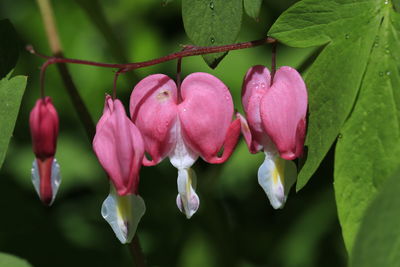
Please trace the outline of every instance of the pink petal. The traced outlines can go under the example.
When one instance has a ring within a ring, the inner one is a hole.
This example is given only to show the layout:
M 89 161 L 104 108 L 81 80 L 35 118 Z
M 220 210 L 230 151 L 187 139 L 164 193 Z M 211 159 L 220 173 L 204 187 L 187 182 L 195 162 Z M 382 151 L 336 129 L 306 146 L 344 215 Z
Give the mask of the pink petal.
M 45 99 L 39 99 L 36 103 L 30 114 L 30 127 L 34 152 L 37 158 L 44 159 L 54 156 L 56 149 L 57 139 L 58 133 L 59 121 L 57 113 L 53 105 L 50 97 L 46 97 Z
M 260 109 L 260 105 L 261 99 L 270 87 L 270 79 L 271 79 L 269 70 L 263 66 L 258 65 L 250 68 L 246 74 L 243 84 L 242 89 L 242 105 L 243 105 L 247 120 L 247 124 L 250 131 L 251 132 L 246 135 L 251 134 L 251 143 L 247 143 L 251 153 L 255 153 L 261 150 L 268 142 L 268 138 L 265 134 L 261 121 Z M 241 131 L 246 130 L 244 127 Z
M 249 149 L 250 152 L 254 154 L 258 152 L 262 149 L 263 146 L 259 144 L 253 139 L 251 131 L 247 121 L 245 117 L 239 113 L 236 113 L 236 117 L 240 120 L 241 128 L 241 132 Z
M 178 106 L 179 114 L 184 139 L 191 149 L 198 153 L 207 161 L 214 161 L 219 151 L 222 147 L 228 134 L 231 123 L 233 112 L 233 105 L 232 98 L 228 89 L 220 80 L 212 75 L 205 73 L 194 73 L 186 77 L 181 86 L 182 103 Z M 234 143 L 230 138 L 234 139 L 234 133 L 228 137 L 229 143 Z M 237 132 L 240 132 L 240 127 L 237 127 Z
M 216 155 L 211 156 L 213 157 L 204 158 L 210 163 L 215 164 L 219 164 L 224 162 L 230 157 L 234 150 L 238 142 L 240 135 L 241 126 L 241 122 L 239 118 L 238 118 L 232 122 L 227 132 L 224 142 L 223 147 L 224 149 L 222 154 L 220 158 Z
M 261 115 L 264 128 L 275 144 L 282 158 L 289 160 L 295 159 L 301 155 L 304 145 L 305 131 L 306 125 L 305 120 L 307 109 L 307 90 L 301 75 L 294 69 L 290 67 L 281 67 L 276 73 L 273 84 L 261 100 Z
M 144 158 L 143 164 L 148 166 L 157 164 L 172 150 L 176 142 L 176 137 L 172 132 L 174 125 L 175 127 L 177 116 L 177 90 L 175 82 L 167 76 L 162 74 L 155 74 L 147 77 L 140 81 L 133 90 L 130 101 L 130 112 L 132 120 L 139 129 L 142 134 L 144 140 L 146 153 L 147 151 L 152 159 L 150 160 Z
M 119 195 L 124 195 L 132 193 L 137 193 L 137 187 L 139 180 L 139 172 L 144 153 L 144 145 L 143 140 L 139 131 L 126 115 L 123 105 L 119 100 L 110 101 L 110 96 L 106 96 L 106 101 L 105 118 L 100 119 L 101 125 L 97 129 L 95 137 L 93 141 L 93 148 L 101 164 L 109 176 L 117 190 Z

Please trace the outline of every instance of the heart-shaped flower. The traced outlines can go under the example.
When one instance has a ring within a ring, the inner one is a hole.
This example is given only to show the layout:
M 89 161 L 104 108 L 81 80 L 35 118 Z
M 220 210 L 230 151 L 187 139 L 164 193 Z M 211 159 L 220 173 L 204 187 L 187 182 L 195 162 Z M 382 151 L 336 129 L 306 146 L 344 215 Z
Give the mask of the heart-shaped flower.
M 258 179 L 274 208 L 282 208 L 286 200 L 288 192 L 295 181 L 297 176 L 295 164 L 290 161 L 302 156 L 306 131 L 306 118 L 308 98 L 305 84 L 300 74 L 294 69 L 290 67 L 282 67 L 276 71 L 272 84 L 269 70 L 263 66 L 254 66 L 248 70 L 243 82 L 242 101 L 247 120 L 239 114 L 242 124 L 242 132 L 251 153 L 256 153 L 263 149 L 267 157 L 258 172 Z
M 143 163 L 148 166 L 155 165 L 168 156 L 173 166 L 178 169 L 178 189 L 177 204 L 179 209 L 189 218 L 196 212 L 199 206 L 199 199 L 195 191 L 195 185 L 196 181 L 194 173 L 190 168 L 200 155 L 207 162 L 215 164 L 225 162 L 231 155 L 237 143 L 240 132 L 240 120 L 238 119 L 232 122 L 233 110 L 232 98 L 228 89 L 218 78 L 206 73 L 194 73 L 186 77 L 182 83 L 179 91 L 174 81 L 166 75 L 160 74 L 150 75 L 139 82 L 135 87 L 131 95 L 130 110 L 132 120 L 140 130 L 143 136 L 146 152 L 150 155 L 151 159 L 145 157 Z M 223 151 L 220 157 L 219 154 L 223 147 Z

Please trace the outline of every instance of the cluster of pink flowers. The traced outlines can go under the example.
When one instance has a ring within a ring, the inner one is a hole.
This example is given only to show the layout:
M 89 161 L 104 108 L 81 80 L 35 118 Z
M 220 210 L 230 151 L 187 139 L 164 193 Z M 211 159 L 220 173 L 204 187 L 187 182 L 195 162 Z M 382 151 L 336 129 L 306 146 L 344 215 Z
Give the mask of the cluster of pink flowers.
M 263 150 L 266 158 L 258 170 L 258 180 L 274 208 L 282 208 L 286 200 L 289 191 L 297 176 L 296 166 L 292 161 L 302 155 L 306 130 L 307 96 L 306 87 L 299 73 L 291 67 L 281 67 L 272 79 L 269 70 L 263 66 L 253 66 L 247 73 L 243 81 L 242 102 L 246 117 L 237 113 L 235 120 L 232 97 L 226 85 L 215 76 L 205 73 L 194 73 L 187 76 L 179 87 L 171 78 L 162 74 L 150 75 L 139 82 L 133 90 L 130 100 L 130 119 L 126 114 L 125 110 L 120 100 L 106 96 L 103 114 L 97 125 L 93 145 L 94 151 L 111 182 L 110 194 L 104 202 L 102 208 L 102 215 L 107 220 L 122 243 L 130 242 L 145 210 L 145 205 L 138 191 L 140 169 L 142 165 L 152 166 L 157 164 L 167 157 L 178 172 L 177 184 L 178 190 L 176 201 L 179 210 L 189 218 L 196 212 L 201 202 L 196 192 L 196 177 L 191 167 L 199 157 L 210 164 L 219 164 L 225 162 L 232 154 L 242 132 L 251 153 L 256 153 Z M 34 162 L 33 175 L 40 198 L 48 205 L 52 202 L 57 189 L 53 189 L 60 172 L 54 159 L 58 126 L 58 118 L 49 98 L 39 100 L 32 112 L 30 121 L 36 159 Z

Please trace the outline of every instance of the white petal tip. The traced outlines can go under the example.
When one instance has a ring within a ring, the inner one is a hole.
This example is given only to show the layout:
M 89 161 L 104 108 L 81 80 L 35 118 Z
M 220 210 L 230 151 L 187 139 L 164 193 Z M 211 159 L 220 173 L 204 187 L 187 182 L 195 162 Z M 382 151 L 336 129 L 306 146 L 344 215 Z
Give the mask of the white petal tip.
M 295 164 L 291 161 L 287 161 L 281 158 L 274 153 L 266 153 L 266 157 L 265 160 L 258 170 L 258 182 L 265 192 L 270 202 L 271 206 L 275 209 L 282 209 L 286 203 L 287 197 L 291 187 L 294 183 L 296 179 L 297 175 Z
M 145 204 L 142 198 L 138 195 L 133 194 L 125 196 L 118 196 L 114 189 L 110 193 L 103 203 L 101 211 L 102 216 L 110 225 L 114 232 L 116 236 L 122 244 L 130 243 L 136 233 L 137 227 L 141 219 L 145 212 Z
M 187 204 L 183 201 L 180 195 L 181 194 L 178 194 L 176 200 L 177 205 L 180 211 L 186 215 L 187 219 L 190 219 L 197 211 L 199 207 L 200 203 L 200 201 L 196 193 L 194 196 L 193 194 L 190 200 L 186 202 Z
M 185 168 L 183 169 L 178 169 L 178 180 L 177 178 L 178 192 L 179 192 L 176 201 L 177 205 L 180 211 L 185 214 L 189 220 L 198 209 L 200 204 L 199 198 L 195 191 L 196 185 L 196 176 L 193 170 L 189 168 Z

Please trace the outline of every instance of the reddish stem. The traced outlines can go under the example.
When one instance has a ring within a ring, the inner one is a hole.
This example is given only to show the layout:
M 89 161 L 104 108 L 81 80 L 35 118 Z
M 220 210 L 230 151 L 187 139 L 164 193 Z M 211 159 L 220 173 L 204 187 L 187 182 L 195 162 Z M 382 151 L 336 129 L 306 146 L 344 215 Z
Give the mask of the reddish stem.
M 273 43 L 272 44 L 272 48 L 271 65 L 271 79 L 270 86 L 272 86 L 274 78 L 276 71 L 276 59 L 277 43 L 275 42 Z
M 263 39 L 247 42 L 218 46 L 208 47 L 186 46 L 182 51 L 173 53 L 162 57 L 147 61 L 123 64 L 115 64 L 96 62 L 84 60 L 56 57 L 52 57 L 44 55 L 35 51 L 33 47 L 29 44 L 26 48 L 29 52 L 43 58 L 48 60 L 42 65 L 40 78 L 42 95 L 44 95 L 44 84 L 45 72 L 48 66 L 58 63 L 66 63 L 86 65 L 111 68 L 117 68 L 118 70 L 115 75 L 114 80 L 113 97 L 115 97 L 116 85 L 118 75 L 136 69 L 150 66 L 177 59 L 181 59 L 185 57 L 214 53 L 230 51 L 254 47 L 266 44 L 275 44 L 278 40 L 268 37 Z

